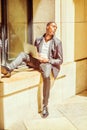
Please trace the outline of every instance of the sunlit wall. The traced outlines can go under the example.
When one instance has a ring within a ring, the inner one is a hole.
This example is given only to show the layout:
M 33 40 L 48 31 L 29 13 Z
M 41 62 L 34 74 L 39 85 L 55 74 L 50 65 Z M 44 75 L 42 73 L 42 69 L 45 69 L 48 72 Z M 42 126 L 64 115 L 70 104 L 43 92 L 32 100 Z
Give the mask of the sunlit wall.
M 86 89 L 87 89 L 87 7 L 87 0 L 59 0 L 60 2 L 60 25 L 61 31 L 60 29 L 61 38 L 63 45 L 64 63 L 65 64 L 66 64 L 66 76 L 68 72 L 69 74 L 70 72 L 70 74 L 67 81 L 70 82 L 71 82 L 70 85 L 71 89 L 73 86 L 73 89 L 75 84 L 75 93 L 78 93 Z M 69 72 L 69 68 L 68 70 L 67 66 L 72 65 L 72 69 Z M 72 80 L 70 81 L 69 77 L 74 80 Z M 56 1 L 58 5 L 58 1 L 56 0 Z M 74 65 L 75 67 L 73 71 L 73 69 Z M 58 19 L 58 15 L 57 18 L 55 19 Z M 57 9 L 57 11 L 56 14 L 58 11 Z

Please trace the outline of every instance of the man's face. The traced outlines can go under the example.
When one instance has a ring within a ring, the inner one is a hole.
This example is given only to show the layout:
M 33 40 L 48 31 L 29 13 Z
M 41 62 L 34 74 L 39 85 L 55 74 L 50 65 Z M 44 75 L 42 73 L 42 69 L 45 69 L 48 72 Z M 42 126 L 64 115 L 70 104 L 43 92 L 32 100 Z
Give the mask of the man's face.
M 55 34 L 57 27 L 58 26 L 54 23 L 50 23 L 52 24 L 48 25 L 46 29 L 47 29 L 46 32 L 48 34 L 52 36 Z

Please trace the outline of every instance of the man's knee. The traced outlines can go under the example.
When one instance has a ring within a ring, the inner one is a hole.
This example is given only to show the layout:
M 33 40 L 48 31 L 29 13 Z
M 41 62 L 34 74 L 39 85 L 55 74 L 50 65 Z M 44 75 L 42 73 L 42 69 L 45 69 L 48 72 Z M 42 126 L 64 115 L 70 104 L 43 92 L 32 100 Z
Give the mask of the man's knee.
M 26 52 L 21 52 L 19 55 L 22 59 L 27 60 L 29 60 L 30 59 L 28 54 L 24 53 Z
M 25 52 L 20 52 L 20 54 L 19 55 L 23 57 L 25 56 Z
M 45 70 L 51 69 L 51 64 L 47 63 L 44 63 L 40 64 L 41 69 L 47 71 Z
M 42 71 L 42 75 L 46 78 L 50 77 L 51 71 L 51 64 L 47 63 L 48 64 L 41 64 L 40 66 Z

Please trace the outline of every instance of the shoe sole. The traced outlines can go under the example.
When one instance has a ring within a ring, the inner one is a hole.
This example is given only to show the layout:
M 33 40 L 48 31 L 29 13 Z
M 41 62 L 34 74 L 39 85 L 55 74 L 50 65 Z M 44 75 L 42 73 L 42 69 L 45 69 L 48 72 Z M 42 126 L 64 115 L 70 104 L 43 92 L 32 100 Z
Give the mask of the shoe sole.
M 6 78 L 4 77 L 8 78 L 12 75 L 11 74 L 4 66 L 1 66 L 1 73 L 4 74 L 3 78 Z
M 3 66 L 1 66 L 1 73 L 5 75 L 8 73 L 7 69 Z
M 41 114 L 42 119 L 43 118 L 45 118 L 50 114 L 48 113 L 44 114 Z

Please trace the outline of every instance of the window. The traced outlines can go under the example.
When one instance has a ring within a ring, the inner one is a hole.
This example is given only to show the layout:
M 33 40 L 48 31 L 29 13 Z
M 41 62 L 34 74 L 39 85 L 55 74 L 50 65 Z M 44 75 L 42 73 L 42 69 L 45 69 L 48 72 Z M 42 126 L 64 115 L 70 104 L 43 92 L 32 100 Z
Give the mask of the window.
M 6 46 L 7 44 L 7 50 L 5 51 L 4 50 L 3 59 L 4 61 L 9 60 L 13 60 L 22 50 L 23 52 L 23 48 L 26 41 L 27 42 L 31 43 L 32 41 L 32 0 L 1 0 L 2 18 L 1 16 L 2 22 L 2 30 L 4 35 L 3 38 L 3 46 Z M 7 54 L 6 52 L 7 51 Z

